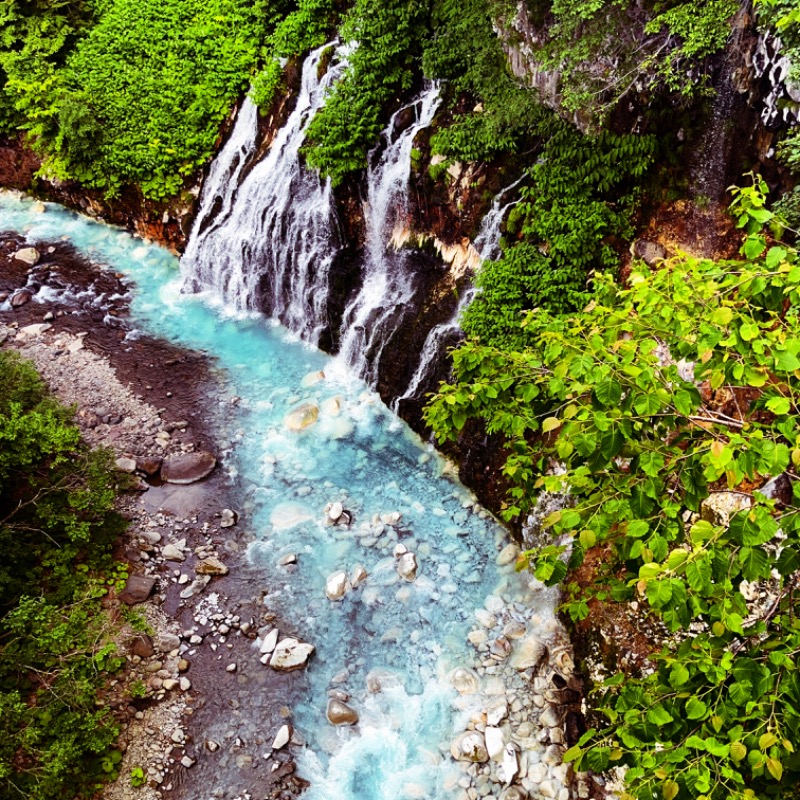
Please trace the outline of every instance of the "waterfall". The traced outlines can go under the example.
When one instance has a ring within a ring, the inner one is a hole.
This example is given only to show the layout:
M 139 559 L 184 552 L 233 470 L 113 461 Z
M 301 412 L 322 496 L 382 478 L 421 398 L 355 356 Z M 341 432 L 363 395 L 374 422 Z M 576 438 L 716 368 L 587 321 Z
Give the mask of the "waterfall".
M 185 292 L 207 291 L 241 310 L 262 310 L 314 345 L 327 325 L 328 272 L 340 245 L 331 184 L 303 166 L 299 154 L 310 121 L 324 102 L 326 91 L 344 69 L 343 59 L 336 59 L 326 73 L 320 77 L 320 64 L 332 44 L 314 50 L 305 61 L 296 106 L 265 156 L 241 180 L 244 167 L 256 149 L 257 112 L 250 99 L 245 100 L 228 143 L 215 160 L 202 194 L 200 208 L 182 263 Z
M 372 385 L 376 382 L 381 353 L 414 296 L 413 279 L 403 263 L 403 254 L 388 251 L 394 227 L 404 223 L 407 212 L 407 192 L 411 169 L 411 153 L 415 136 L 430 124 L 439 105 L 439 86 L 432 83 L 414 100 L 393 115 L 379 145 L 371 152 L 367 174 L 366 251 L 361 287 L 358 293 L 348 305 L 343 315 L 340 360 Z M 410 110 L 415 114 L 415 122 L 397 134 L 398 123 Z
M 475 286 L 469 286 L 462 295 L 450 319 L 432 328 L 424 343 L 416 369 L 405 392 L 393 402 L 392 408 L 397 412 L 401 401 L 414 398 L 436 368 L 443 360 L 447 347 L 454 345 L 462 333 L 460 323 L 462 315 L 474 298 L 478 291 Z M 501 252 L 500 248 L 501 226 L 507 212 L 513 206 L 520 202 L 520 197 L 506 203 L 506 196 L 522 182 L 524 176 L 502 190 L 495 196 L 490 209 L 482 221 L 480 229 L 473 244 L 483 261 L 498 259 Z

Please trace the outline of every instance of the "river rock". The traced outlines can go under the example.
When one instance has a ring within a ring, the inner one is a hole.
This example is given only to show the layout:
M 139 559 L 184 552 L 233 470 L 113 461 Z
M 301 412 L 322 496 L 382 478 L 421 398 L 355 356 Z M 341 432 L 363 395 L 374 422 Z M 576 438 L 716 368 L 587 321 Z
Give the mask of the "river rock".
M 469 695 L 474 694 L 478 691 L 480 684 L 480 679 L 474 671 L 463 667 L 460 667 L 453 670 L 450 675 L 450 681 L 458 693 L 464 695 Z
M 10 302 L 11 308 L 18 308 L 28 303 L 33 298 L 32 292 L 26 289 L 23 289 L 16 292 L 11 296 Z
M 475 616 L 480 625 L 486 628 L 492 628 L 497 624 L 496 617 L 484 608 L 475 609 Z
M 450 751 L 454 759 L 460 761 L 467 761 L 475 763 L 485 763 L 490 759 L 487 751 L 483 734 L 478 731 L 466 731 L 459 736 L 453 741 Z
M 523 670 L 531 668 L 536 668 L 542 661 L 547 654 L 547 646 L 537 636 L 529 635 L 516 641 L 513 652 L 509 661 L 510 666 L 518 670 Z
M 331 417 L 335 417 L 339 415 L 341 411 L 341 398 L 338 396 L 324 400 L 321 407 L 324 414 Z
M 138 656 L 141 658 L 148 658 L 152 656 L 154 652 L 154 647 L 152 638 L 146 634 L 139 634 L 133 638 L 130 644 L 130 651 L 132 655 Z
M 311 426 L 316 423 L 319 415 L 319 407 L 313 403 L 308 402 L 300 405 L 290 412 L 286 417 L 284 421 L 285 426 L 291 431 L 295 432 L 299 432 Z
M 307 388 L 316 384 L 324 380 L 326 374 L 322 371 L 314 371 L 305 375 L 301 381 L 301 385 L 303 388 Z
M 278 560 L 277 565 L 284 567 L 298 563 L 297 562 L 297 554 L 293 553 L 287 553 Z
M 335 502 L 330 505 L 327 514 L 328 518 L 331 522 L 335 523 L 339 520 L 342 515 L 344 510 L 342 504 L 339 502 Z
M 343 599 L 347 590 L 347 573 L 342 570 L 331 574 L 327 579 L 325 590 L 327 598 L 332 601 L 337 601 Z
M 30 266 L 37 264 L 40 259 L 40 254 L 36 248 L 32 247 L 28 247 L 18 250 L 13 256 L 15 260 L 20 261 Z
M 345 703 L 336 699 L 332 698 L 328 701 L 326 714 L 328 721 L 332 724 L 337 726 L 344 725 L 354 725 L 358 723 L 359 719 L 358 713 L 352 708 Z
M 491 726 L 498 726 L 501 721 L 508 715 L 508 705 L 504 699 L 496 701 L 489 705 L 486 711 L 487 719 L 487 724 Z
M 115 460 L 115 466 L 117 470 L 126 473 L 132 473 L 136 471 L 137 463 L 135 459 L 130 457 L 120 457 Z
M 161 553 L 164 560 L 168 561 L 181 562 L 185 561 L 185 554 L 175 544 L 167 544 L 162 549 Z
M 168 653 L 178 649 L 180 646 L 180 639 L 177 635 L 167 632 L 163 632 L 157 636 L 155 643 L 156 648 L 163 653 Z
M 20 328 L 17 334 L 17 338 L 34 338 L 51 329 L 52 325 L 48 323 L 45 322 L 41 323 L 35 323 L 24 326 Z
M 632 253 L 634 257 L 643 261 L 649 266 L 655 266 L 658 262 L 662 261 L 666 258 L 667 254 L 666 248 L 659 243 L 644 239 L 639 239 L 634 242 L 632 246 Z
M 270 654 L 274 651 L 277 644 L 279 633 L 278 628 L 274 628 L 263 638 L 259 649 L 261 654 Z
M 292 733 L 292 729 L 290 725 L 284 724 L 278 731 L 273 741 L 272 746 L 272 750 L 280 750 L 288 744 L 291 738 Z
M 163 461 L 160 472 L 162 480 L 168 483 L 185 485 L 199 481 L 208 476 L 214 469 L 216 465 L 216 458 L 210 453 L 202 451 L 180 454 L 167 456 Z
M 222 510 L 220 515 L 221 517 L 220 528 L 226 528 L 234 526 L 238 520 L 238 513 L 228 508 Z
M 130 575 L 127 580 L 125 587 L 119 596 L 120 600 L 128 605 L 134 605 L 144 602 L 148 599 L 154 588 L 156 579 L 152 576 L 134 575 Z
M 488 754 L 491 759 L 498 761 L 502 760 L 505 749 L 505 738 L 502 730 L 497 727 L 487 726 L 484 731 L 484 737 L 486 749 Z
M 403 686 L 402 681 L 396 673 L 384 669 L 376 668 L 369 671 L 366 677 L 366 684 L 368 692 L 374 694 L 382 692 L 384 690 Z
M 195 573 L 202 575 L 222 576 L 229 574 L 229 568 L 216 557 L 212 556 L 202 559 L 195 565 Z
M 416 556 L 410 552 L 405 552 L 397 559 L 397 571 L 401 578 L 408 582 L 412 582 L 416 580 L 418 567 Z
M 517 786 L 510 786 L 501 793 L 499 800 L 529 800 L 529 794 L 524 788 Z
M 287 501 L 277 505 L 273 510 L 270 516 L 270 522 L 273 527 L 278 530 L 287 530 L 297 526 L 313 519 L 314 517 L 307 507 L 299 503 L 291 501 Z
M 552 705 L 544 709 L 544 710 L 540 716 L 540 724 L 546 727 L 554 728 L 561 724 L 561 717 Z
M 504 566 L 510 564 L 515 561 L 520 551 L 517 545 L 513 543 L 509 543 L 501 550 L 496 559 L 496 563 L 500 566 Z
M 314 645 L 302 642 L 292 637 L 286 637 L 278 643 L 269 662 L 270 667 L 278 671 L 287 672 L 305 668 L 315 649 Z
M 517 752 L 513 745 L 509 743 L 504 749 L 499 770 L 504 783 L 509 784 L 512 782 L 519 772 L 519 762 Z
M 159 473 L 162 463 L 162 458 L 155 456 L 136 457 L 136 469 L 148 476 L 153 476 Z
M 357 588 L 365 582 L 368 577 L 368 573 L 364 566 L 358 563 L 353 569 L 351 580 L 351 584 L 353 588 Z

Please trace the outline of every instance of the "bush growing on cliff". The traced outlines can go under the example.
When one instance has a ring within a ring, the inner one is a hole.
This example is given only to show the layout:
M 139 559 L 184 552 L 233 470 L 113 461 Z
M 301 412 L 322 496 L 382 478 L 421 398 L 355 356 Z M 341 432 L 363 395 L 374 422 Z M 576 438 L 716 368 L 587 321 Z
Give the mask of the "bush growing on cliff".
M 453 385 L 443 385 L 426 416 L 440 437 L 455 438 L 469 417 L 483 419 L 489 432 L 506 436 L 509 452 L 504 472 L 513 484 L 507 518 L 524 514 L 540 491 L 567 492 L 573 504 L 542 521 L 555 543 L 529 555 L 540 580 L 557 583 L 593 549 L 602 555 L 588 590 L 567 584 L 565 608 L 576 621 L 587 616 L 591 604 L 636 601 L 673 634 L 651 658 L 655 670 L 647 676 L 615 675 L 594 691 L 595 724 L 565 756 L 579 768 L 598 771 L 627 765 L 625 800 L 751 800 L 768 797 L 795 797 L 800 771 L 796 743 L 800 741 L 800 624 L 794 612 L 800 572 L 800 406 L 800 257 L 795 249 L 769 241 L 761 226 L 775 221 L 764 207 L 765 183 L 736 192 L 733 209 L 745 234 L 741 261 L 721 262 L 678 256 L 652 272 L 639 264 L 624 287 L 608 275 L 597 276 L 595 296 L 582 311 L 566 316 L 530 312 L 523 320 L 529 347 L 517 352 L 468 343 L 455 353 Z
M 0 546 L 3 556 L 0 566 L 0 796 L 36 800 L 85 796 L 105 773 L 100 762 L 117 738 L 117 729 L 107 712 L 97 708 L 98 691 L 106 682 L 105 674 L 120 667 L 105 630 L 109 623 L 98 599 L 107 592 L 100 576 L 111 566 L 110 545 L 122 528 L 113 510 L 115 492 L 108 457 L 88 450 L 81 442 L 77 428 L 70 421 L 70 413 L 51 400 L 32 367 L 13 354 L 0 351 Z
M 545 143 L 541 156 L 528 172 L 530 183 L 523 191 L 523 199 L 514 212 L 522 220 L 519 233 L 520 241 L 508 247 L 498 261 L 484 264 L 476 280 L 482 290 L 467 310 L 463 323 L 465 332 L 483 343 L 511 349 L 523 348 L 531 332 L 519 324 L 523 312 L 537 307 L 559 314 L 577 309 L 587 302 L 589 274 L 594 270 L 610 269 L 616 265 L 619 257 L 609 242 L 614 238 L 629 238 L 631 216 L 638 196 L 637 187 L 654 160 L 657 142 L 654 136 L 620 136 L 606 132 L 596 137 L 584 136 L 570 125 L 553 116 L 539 128 Z

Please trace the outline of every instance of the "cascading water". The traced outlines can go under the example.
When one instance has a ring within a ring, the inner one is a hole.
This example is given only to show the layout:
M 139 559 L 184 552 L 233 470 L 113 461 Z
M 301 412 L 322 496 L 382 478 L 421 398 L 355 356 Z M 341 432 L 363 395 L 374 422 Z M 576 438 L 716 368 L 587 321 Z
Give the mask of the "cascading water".
M 382 141 L 370 155 L 370 166 L 367 172 L 366 257 L 360 290 L 344 311 L 339 360 L 371 385 L 375 384 L 381 354 L 387 342 L 398 325 L 414 296 L 414 286 L 411 274 L 404 266 L 405 254 L 390 251 L 390 242 L 395 226 L 403 223 L 407 210 L 407 192 L 411 169 L 411 153 L 417 133 L 430 125 L 440 102 L 438 84 L 431 84 L 412 102 L 395 113 L 382 136 Z M 396 133 L 398 121 L 412 109 L 416 120 L 400 133 Z
M 241 510 L 258 538 L 250 547 L 254 594 L 269 586 L 263 604 L 317 649 L 307 671 L 291 674 L 289 695 L 280 699 L 292 708 L 292 725 L 310 744 L 301 751 L 294 745 L 301 774 L 312 782 L 306 800 L 447 800 L 498 794 L 510 782 L 535 795 L 566 800 L 568 765 L 561 765 L 563 731 L 540 718 L 572 670 L 553 609 L 558 595 L 514 568 L 516 548 L 470 493 L 451 476 L 445 462 L 351 376 L 338 382 L 329 375 L 330 359 L 253 314 L 220 313 L 180 291 L 173 257 L 162 249 L 49 204 L 42 214 L 31 201 L 0 193 L 0 229 L 23 232 L 30 243 L 67 238 L 86 256 L 126 273 L 138 284 L 131 301 L 131 321 L 147 332 L 211 354 L 238 404 L 225 404 L 225 423 L 234 451 L 225 459 L 243 493 Z M 253 743 L 268 738 L 259 712 L 266 669 L 257 645 L 237 665 L 237 694 L 197 737 L 226 743 L 212 756 L 207 753 L 192 769 L 193 780 L 205 780 L 203 796 L 231 798 L 249 789 L 252 771 L 240 768 L 242 757 L 263 758 Z M 329 690 L 358 710 L 357 726 L 333 727 L 325 718 Z M 326 577 L 339 570 L 358 578 L 337 602 L 326 598 Z M 475 741 L 491 749 L 495 757 L 476 767 L 470 760 L 453 761 L 448 750 L 465 759 Z M 331 524 L 324 509 L 332 502 L 340 503 L 352 514 L 352 524 Z M 288 424 L 301 403 L 316 410 L 310 426 L 298 431 Z M 398 559 L 407 549 L 419 564 L 414 574 L 401 575 Z M 278 564 L 290 552 L 297 562 L 291 570 Z M 555 705 L 548 716 L 563 720 L 565 708 Z M 546 646 L 551 654 L 545 666 L 539 667 Z
M 315 345 L 327 324 L 328 271 L 340 246 L 331 185 L 303 166 L 299 154 L 309 122 L 324 102 L 326 91 L 345 68 L 339 50 L 328 71 L 320 77 L 321 63 L 333 45 L 325 45 L 312 52 L 303 65 L 301 86 L 295 108 L 267 153 L 239 183 L 245 162 L 254 154 L 256 143 L 257 111 L 249 99 L 245 100 L 228 143 L 216 159 L 202 195 L 201 205 L 182 263 L 185 291 L 197 292 L 206 291 L 241 310 L 263 311 Z
M 393 410 L 397 411 L 402 401 L 416 397 L 422 387 L 428 383 L 428 379 L 444 359 L 447 348 L 454 345 L 462 334 L 460 323 L 462 315 L 474 298 L 478 291 L 475 286 L 469 286 L 461 296 L 457 306 L 450 319 L 432 328 L 424 343 L 416 369 L 405 392 L 392 403 Z M 478 252 L 482 261 L 495 260 L 500 256 L 501 225 L 508 210 L 519 202 L 521 198 L 506 202 L 506 197 L 524 179 L 524 175 L 496 195 L 489 210 L 481 223 L 481 227 L 473 245 Z

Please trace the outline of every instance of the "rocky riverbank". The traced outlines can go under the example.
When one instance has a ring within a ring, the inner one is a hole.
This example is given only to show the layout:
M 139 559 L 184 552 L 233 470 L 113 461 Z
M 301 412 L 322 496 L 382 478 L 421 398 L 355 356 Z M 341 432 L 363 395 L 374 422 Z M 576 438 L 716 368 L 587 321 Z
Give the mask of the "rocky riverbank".
M 108 601 L 110 614 L 120 623 L 118 644 L 127 664 L 111 685 L 105 700 L 121 727 L 119 777 L 104 793 L 105 800 L 159 800 L 170 797 L 235 796 L 210 782 L 222 763 L 234 762 L 243 772 L 239 792 L 258 791 L 260 797 L 291 797 L 303 787 L 285 743 L 273 741 L 290 712 L 278 701 L 259 711 L 260 736 L 250 736 L 256 724 L 236 707 L 243 673 L 239 662 L 254 660 L 260 669 L 259 682 L 285 683 L 287 679 L 251 658 L 258 629 L 273 630 L 276 619 L 258 601 L 263 588 L 249 572 L 242 552 L 250 537 L 233 509 L 235 495 L 214 437 L 215 403 L 222 403 L 212 363 L 201 354 L 180 350 L 165 342 L 131 334 L 125 320 L 129 287 L 117 275 L 88 263 L 62 242 L 31 249 L 15 235 L 0 236 L 0 342 L 33 362 L 62 404 L 75 407 L 75 419 L 88 443 L 113 449 L 124 490 L 118 506 L 130 523 L 118 557 L 131 565 L 126 588 Z M 202 734 L 223 711 L 225 731 L 213 739 Z M 270 686 L 270 695 L 281 697 L 278 686 Z

